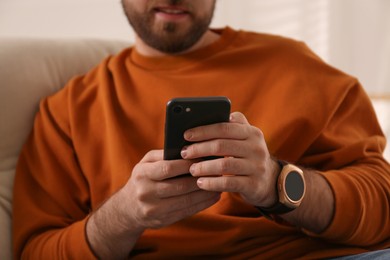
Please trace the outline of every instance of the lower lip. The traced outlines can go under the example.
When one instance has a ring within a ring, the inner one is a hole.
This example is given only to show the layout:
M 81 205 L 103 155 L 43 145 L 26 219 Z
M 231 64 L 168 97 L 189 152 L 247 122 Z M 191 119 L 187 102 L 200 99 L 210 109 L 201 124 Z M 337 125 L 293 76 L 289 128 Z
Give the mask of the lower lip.
M 188 16 L 189 18 L 189 14 L 187 13 L 174 14 L 161 12 L 156 12 L 156 17 L 159 19 L 166 21 L 179 21 L 187 18 Z

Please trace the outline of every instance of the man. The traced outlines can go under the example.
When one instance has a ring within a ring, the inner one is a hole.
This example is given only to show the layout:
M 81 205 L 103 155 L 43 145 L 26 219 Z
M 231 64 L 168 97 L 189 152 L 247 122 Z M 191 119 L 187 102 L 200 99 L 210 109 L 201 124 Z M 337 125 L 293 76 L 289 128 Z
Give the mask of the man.
M 33 132 L 21 154 L 15 182 L 14 221 L 15 257 L 80 259 L 97 257 L 102 259 L 145 258 L 278 258 L 282 259 L 332 257 L 362 253 L 390 246 L 389 198 L 390 166 L 382 157 L 385 141 L 368 98 L 357 81 L 323 63 L 302 44 L 275 36 L 235 31 L 229 28 L 214 31 L 208 28 L 213 15 L 215 1 L 122 0 L 124 10 L 137 35 L 134 47 L 106 60 L 85 76 L 74 79 L 60 92 L 42 101 Z M 188 96 L 227 96 L 232 100 L 233 112 L 229 122 L 190 129 L 183 137 L 195 143 L 182 149 L 182 160 L 164 161 L 162 152 L 164 129 L 165 104 L 170 98 Z M 206 156 L 223 156 L 218 159 L 206 161 L 197 160 Z

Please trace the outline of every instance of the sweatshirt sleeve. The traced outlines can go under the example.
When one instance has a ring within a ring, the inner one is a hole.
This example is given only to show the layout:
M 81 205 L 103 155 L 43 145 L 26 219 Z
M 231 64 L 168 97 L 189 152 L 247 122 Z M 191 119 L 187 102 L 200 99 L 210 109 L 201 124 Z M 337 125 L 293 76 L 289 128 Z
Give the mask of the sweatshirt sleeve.
M 335 209 L 333 219 L 328 228 L 321 235 L 315 235 L 333 242 L 357 246 L 373 246 L 389 239 L 390 229 L 390 165 L 383 157 L 383 152 L 386 142 L 377 120 L 372 104 L 357 81 L 346 93 L 338 105 L 324 128 L 301 162 L 304 165 L 314 165 L 323 172 L 321 173 L 329 183 L 333 191 L 335 199 Z
M 14 259 L 93 259 L 94 255 L 90 249 L 85 234 L 85 225 L 90 209 L 90 199 L 88 183 L 82 173 L 76 156 L 72 148 L 71 133 L 67 117 L 67 107 L 56 108 L 56 104 L 67 104 L 66 89 L 46 99 L 41 102 L 39 111 L 35 119 L 33 130 L 21 153 L 17 167 L 14 188 L 13 219 Z M 57 99 L 63 99 L 62 102 L 51 102 Z

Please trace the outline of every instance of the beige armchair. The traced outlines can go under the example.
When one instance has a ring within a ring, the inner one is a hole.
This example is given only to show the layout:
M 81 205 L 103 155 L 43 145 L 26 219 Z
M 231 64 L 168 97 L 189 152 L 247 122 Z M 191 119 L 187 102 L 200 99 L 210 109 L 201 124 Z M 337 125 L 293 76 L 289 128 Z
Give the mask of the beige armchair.
M 97 64 L 105 57 L 119 51 L 130 44 L 125 42 L 115 41 L 77 39 L 71 40 L 27 39 L 1 38 L 0 43 L 0 260 L 12 259 L 11 223 L 12 219 L 12 192 L 15 168 L 20 150 L 32 127 L 33 119 L 38 107 L 38 103 L 42 97 L 49 95 L 58 90 L 73 76 L 84 73 Z

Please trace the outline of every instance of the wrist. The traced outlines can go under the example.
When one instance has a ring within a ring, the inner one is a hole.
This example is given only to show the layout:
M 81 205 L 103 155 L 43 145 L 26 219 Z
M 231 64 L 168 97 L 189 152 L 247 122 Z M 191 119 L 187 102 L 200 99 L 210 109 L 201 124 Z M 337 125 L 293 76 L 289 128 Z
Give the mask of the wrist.
M 290 212 L 294 210 L 299 207 L 305 195 L 306 189 L 305 179 L 302 170 L 296 166 L 283 161 L 278 160 L 279 168 L 279 173 L 277 174 L 276 183 L 273 187 L 274 187 L 274 193 L 276 193 L 276 201 L 273 205 L 266 207 L 256 207 L 264 216 L 269 217 L 273 214 L 282 214 Z
M 278 202 L 278 198 L 277 185 L 277 180 L 281 170 L 280 166 L 278 163 L 277 159 L 273 157 L 270 157 L 269 164 L 269 169 L 270 175 L 269 173 L 270 178 L 268 192 L 267 201 L 264 201 L 264 202 L 261 207 L 270 207 Z
M 124 199 L 122 191 L 121 190 L 116 193 L 89 217 L 86 226 L 86 236 L 92 251 L 101 259 L 109 259 L 117 254 L 119 259 L 123 257 L 129 253 L 143 232 L 145 230 L 133 222 L 126 212 L 126 203 L 123 203 Z
M 129 196 L 124 188 L 123 188 L 113 195 L 113 212 L 115 212 L 119 229 L 123 231 L 124 230 L 132 234 L 141 234 L 145 231 L 146 227 L 142 223 L 137 215 L 137 210 L 133 203 L 129 201 L 130 196 Z

